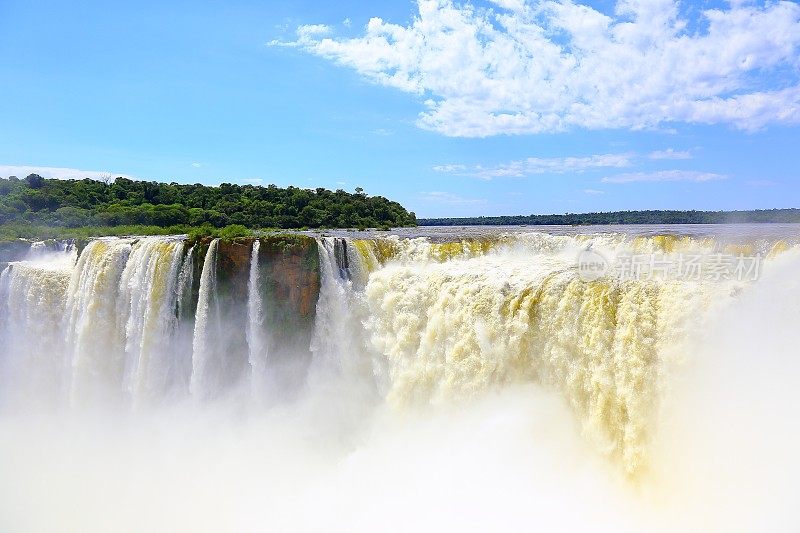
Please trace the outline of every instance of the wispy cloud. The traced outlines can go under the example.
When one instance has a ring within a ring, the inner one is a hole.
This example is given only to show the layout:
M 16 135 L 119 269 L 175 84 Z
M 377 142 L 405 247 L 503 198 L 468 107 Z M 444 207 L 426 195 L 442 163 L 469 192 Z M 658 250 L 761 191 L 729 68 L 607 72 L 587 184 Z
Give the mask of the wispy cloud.
M 342 21 L 343 26 L 347 27 L 349 28 L 352 24 L 352 22 L 350 18 L 348 17 Z
M 197 162 L 192 162 L 191 165 L 192 167 L 197 168 L 201 168 L 203 165 L 201 163 Z
M 267 42 L 266 46 L 270 47 L 293 48 L 300 46 L 299 43 L 292 41 L 283 41 L 279 39 L 274 39 Z
M 679 170 L 663 170 L 661 171 L 628 173 L 605 177 L 601 181 L 604 183 L 614 183 L 618 184 L 638 182 L 673 182 L 677 181 L 704 182 L 728 179 L 728 176 L 714 173 L 706 172 Z
M 263 178 L 246 178 L 239 180 L 242 182 L 255 185 L 260 185 L 264 182 Z
M 52 167 L 29 165 L 0 165 L 0 176 L 8 177 L 13 175 L 22 178 L 30 174 L 38 174 L 45 178 L 54 179 L 89 179 L 100 180 L 113 179 L 117 177 L 124 177 L 130 179 L 136 178 L 119 173 L 109 171 L 93 170 L 85 170 L 62 167 Z
M 373 134 L 379 136 L 390 136 L 394 134 L 394 131 L 390 129 L 380 128 L 379 128 L 372 131 Z
M 274 46 L 294 46 L 352 69 L 371 81 L 419 96 L 425 107 L 416 124 L 448 136 L 474 137 L 555 132 L 578 128 L 593 129 L 620 128 L 636 130 L 669 127 L 670 123 L 725 124 L 752 131 L 772 123 L 793 124 L 800 122 L 800 71 L 796 70 L 800 37 L 800 4 L 792 1 L 753 2 L 737 0 L 701 9 L 689 9 L 679 0 L 618 1 L 614 10 L 600 10 L 585 1 L 557 1 L 491 0 L 493 6 L 477 9 L 471 3 L 452 0 L 418 0 L 418 15 L 407 24 L 393 24 L 376 17 L 369 21 L 362 36 L 351 38 L 335 37 L 326 25 L 299 26 L 292 42 L 273 41 Z M 779 84 L 772 73 L 780 73 Z
M 582 157 L 536 158 L 534 157 L 510 162 L 494 166 L 486 166 L 478 165 L 470 168 L 464 165 L 450 164 L 436 166 L 432 169 L 439 172 L 471 176 L 487 180 L 506 177 L 519 178 L 534 175 L 548 173 L 552 174 L 579 173 L 592 169 L 605 168 L 623 168 L 631 165 L 632 154 L 602 154 Z
M 438 172 L 447 173 L 456 173 L 464 171 L 468 168 L 464 165 L 458 164 L 446 164 L 444 165 L 439 165 L 432 167 L 434 171 Z
M 323 36 L 331 33 L 332 29 L 330 26 L 323 24 L 312 24 L 310 25 L 303 25 L 298 27 L 297 32 L 298 38 L 303 39 L 307 39 L 313 37 Z
M 585 189 L 584 188 L 583 193 L 589 195 L 601 195 L 605 194 L 605 191 L 596 189 Z
M 303 47 L 304 43 L 308 43 L 332 33 L 332 28 L 324 24 L 299 25 L 296 30 L 297 41 L 284 41 L 277 39 L 272 40 L 267 43 L 267 46 L 274 47 L 286 47 L 290 48 L 299 47 Z
M 442 204 L 453 205 L 459 205 L 463 206 L 468 205 L 479 205 L 487 203 L 485 199 L 469 198 L 447 192 L 437 191 L 431 191 L 429 192 L 421 192 L 420 197 L 423 201 Z
M 678 151 L 671 148 L 665 150 L 655 151 L 651 152 L 648 157 L 655 160 L 687 160 L 692 158 L 691 152 L 687 151 Z

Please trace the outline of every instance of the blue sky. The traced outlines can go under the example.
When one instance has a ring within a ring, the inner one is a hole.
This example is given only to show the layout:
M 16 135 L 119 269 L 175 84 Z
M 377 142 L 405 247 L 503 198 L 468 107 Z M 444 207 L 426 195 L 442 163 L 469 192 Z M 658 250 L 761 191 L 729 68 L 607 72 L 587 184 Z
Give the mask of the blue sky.
M 468 4 L 439 0 L 376 2 L 273 1 L 100 3 L 0 1 L 0 175 L 23 174 L 32 166 L 44 175 L 81 177 L 102 173 L 185 183 L 254 183 L 367 190 L 399 201 L 422 217 L 577 212 L 628 209 L 738 209 L 800 206 L 800 8 L 797 3 L 642 1 L 574 3 L 501 0 Z

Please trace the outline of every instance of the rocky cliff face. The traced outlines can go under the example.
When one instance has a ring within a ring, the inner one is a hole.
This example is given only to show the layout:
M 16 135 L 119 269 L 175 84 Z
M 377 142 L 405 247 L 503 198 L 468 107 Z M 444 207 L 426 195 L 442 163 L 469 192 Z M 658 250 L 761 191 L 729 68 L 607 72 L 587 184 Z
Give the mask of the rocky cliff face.
M 19 240 L 7 241 L 0 241 L 0 271 L 5 268 L 8 262 L 17 261 L 25 258 L 29 251 L 31 246 L 29 241 L 18 239 Z
M 259 262 L 258 290 L 263 304 L 264 324 L 270 325 L 265 332 L 270 369 L 276 383 L 294 389 L 305 374 L 304 370 L 312 357 L 309 348 L 312 337 L 316 307 L 320 286 L 319 261 L 316 241 L 311 237 L 287 234 L 259 238 L 260 248 L 257 258 Z M 217 248 L 217 280 L 216 295 L 224 326 L 222 343 L 227 347 L 229 364 L 240 365 L 243 372 L 248 364 L 248 346 L 245 333 L 248 326 L 248 313 L 249 283 L 254 238 L 242 238 L 231 241 L 220 241 Z M 204 239 L 195 244 L 198 251 L 195 255 L 195 270 L 192 305 L 196 307 L 198 286 L 203 263 L 211 240 Z
M 272 308 L 280 309 L 282 316 L 289 316 L 293 320 L 313 323 L 316 302 L 318 297 L 320 280 L 317 245 L 312 237 L 290 235 L 280 235 L 260 238 L 260 251 L 258 256 L 262 287 Z M 218 246 L 218 272 L 219 292 L 233 302 L 248 301 L 248 284 L 254 238 L 245 238 L 227 242 L 222 240 Z M 200 244 L 205 250 L 197 258 L 200 267 L 210 241 L 205 240 Z

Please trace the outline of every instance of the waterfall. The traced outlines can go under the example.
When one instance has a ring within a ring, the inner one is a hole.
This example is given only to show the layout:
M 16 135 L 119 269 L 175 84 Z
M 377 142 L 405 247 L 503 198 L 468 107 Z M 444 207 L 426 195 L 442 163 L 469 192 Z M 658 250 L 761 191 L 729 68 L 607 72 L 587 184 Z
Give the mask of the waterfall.
M 217 271 L 217 250 L 219 243 L 219 239 L 213 239 L 210 244 L 206 253 L 201 273 L 193 340 L 192 370 L 190 386 L 190 391 L 193 396 L 200 398 L 210 396 L 217 392 L 221 376 L 223 360 L 220 350 L 224 348 L 218 345 L 221 334 L 222 324 L 216 297 Z
M 75 247 L 39 244 L 27 260 L 10 262 L 0 275 L 0 374 L 5 394 L 76 406 L 95 403 L 143 405 L 187 394 L 203 400 L 227 393 L 248 370 L 254 396 L 261 396 L 266 386 L 268 360 L 293 379 L 307 368 L 298 361 L 312 359 L 309 381 L 311 388 L 335 375 L 378 391 L 392 407 L 457 401 L 512 384 L 532 382 L 558 394 L 572 411 L 586 439 L 632 475 L 647 469 L 651 444 L 657 436 L 660 410 L 669 392 L 672 374 L 687 357 L 686 340 L 701 335 L 709 307 L 730 306 L 757 281 L 745 279 L 685 279 L 656 275 L 638 278 L 586 277 L 575 258 L 621 263 L 639 254 L 678 261 L 699 253 L 712 258 L 729 253 L 729 268 L 745 253 L 764 258 L 764 268 L 792 260 L 798 249 L 793 241 L 730 242 L 718 239 L 665 236 L 632 236 L 620 233 L 563 236 L 531 233 L 437 242 L 430 239 L 389 237 L 363 240 L 324 236 L 307 243 L 318 255 L 320 288 L 313 316 L 295 311 L 306 304 L 314 280 L 300 290 L 301 269 L 314 268 L 305 255 L 262 256 L 262 239 L 247 245 L 212 240 L 204 256 L 198 284 L 194 276 L 202 245 L 187 248 L 186 237 L 101 238 L 92 240 L 78 255 Z M 275 310 L 299 313 L 283 323 Z M 303 337 L 290 328 L 305 327 Z
M 0 275 L 0 355 L 0 385 L 5 390 L 15 388 L 20 397 L 42 404 L 56 403 L 64 384 L 63 380 L 64 342 L 60 326 L 65 309 L 65 302 L 72 266 L 71 260 L 65 257 L 49 262 L 23 262 L 13 263 L 6 267 Z
M 192 361 L 194 326 L 194 310 L 192 306 L 192 299 L 194 284 L 195 255 L 196 245 L 192 245 L 183 259 L 178 277 L 176 316 L 177 321 L 174 345 L 174 374 L 176 394 L 188 393 L 192 370 Z
M 513 247 L 501 246 L 491 253 L 458 253 L 454 258 L 443 260 L 437 244 L 416 259 L 395 261 L 371 274 L 365 292 L 368 309 L 365 325 L 371 350 L 380 355 L 388 377 L 387 401 L 398 406 L 421 402 L 442 402 L 471 397 L 485 390 L 515 383 L 536 382 L 559 393 L 574 411 L 586 437 L 621 464 L 632 475 L 647 467 L 647 450 L 653 438 L 663 381 L 682 354 L 682 343 L 692 331 L 701 329 L 708 301 L 725 302 L 739 282 L 679 281 L 657 277 L 621 281 L 611 278 L 583 281 L 574 261 L 585 244 L 584 239 L 566 238 L 553 239 L 536 237 L 515 241 Z M 597 246 L 610 256 L 634 245 L 611 238 Z
M 265 236 L 258 239 L 196 240 L 183 236 L 100 238 L 71 247 L 38 246 L 31 255 L 21 242 L 0 273 L 0 469 L 6 478 L 6 514 L 19 530 L 92 529 L 83 518 L 102 508 L 123 529 L 145 509 L 164 529 L 220 529 L 232 524 L 277 530 L 376 529 L 402 505 L 416 511 L 399 529 L 452 526 L 452 513 L 442 513 L 441 493 L 450 495 L 444 507 L 479 511 L 460 515 L 462 529 L 541 524 L 544 529 L 665 530 L 792 529 L 799 467 L 795 458 L 800 438 L 797 403 L 800 237 L 692 237 L 644 234 L 639 227 L 618 232 L 571 235 L 487 230 L 488 236 L 413 237 Z M 29 510 L 46 507 L 57 513 L 43 519 Z M 379 511 L 363 515 L 364 501 Z
M 344 303 L 345 299 L 345 291 L 344 284 L 334 251 L 336 240 L 328 237 L 323 237 L 317 241 L 320 270 L 320 293 L 316 308 L 316 318 L 314 336 L 312 340 L 311 350 L 315 355 L 315 361 L 319 364 L 324 364 L 328 366 L 338 366 L 336 344 L 342 334 L 336 335 L 342 329 L 341 324 L 336 319 L 345 315 Z
M 183 283 L 192 281 L 178 276 L 183 246 L 183 237 L 151 237 L 139 239 L 102 238 L 91 241 L 77 258 L 77 248 L 73 244 L 41 245 L 27 260 L 10 264 L 3 273 L 1 304 L 8 312 L 3 314 L 2 337 L 9 355 L 3 378 L 7 379 L 16 372 L 18 384 L 40 382 L 36 387 L 44 389 L 34 397 L 58 396 L 62 391 L 68 401 L 74 404 L 124 401 L 126 396 L 134 405 L 143 400 L 162 396 L 179 376 L 174 354 L 181 351 L 181 343 L 175 334 L 177 322 L 176 309 Z
M 183 260 L 178 281 L 178 287 L 177 316 L 179 320 L 186 320 L 190 318 L 192 292 L 194 277 L 194 260 L 195 246 L 191 246 Z
M 344 239 L 323 236 L 317 243 L 318 247 L 320 270 L 320 292 L 316 309 L 316 318 L 311 350 L 314 354 L 314 364 L 325 372 L 337 369 L 349 372 L 362 363 L 363 338 L 361 322 L 363 309 L 360 292 L 354 291 L 352 262 L 356 257 L 347 251 L 356 249 Z
M 134 244 L 121 277 L 118 314 L 121 320 L 127 319 L 125 323 L 125 387 L 135 402 L 162 395 L 175 377 L 173 338 L 177 324 L 176 308 L 179 295 L 178 274 L 181 263 L 183 248 L 182 239 L 166 239 L 159 237 L 141 239 Z
M 48 247 L 46 241 L 37 241 L 32 243 L 28 252 L 27 257 L 30 259 L 34 259 L 42 256 L 48 251 Z
M 264 315 L 263 300 L 261 292 L 259 259 L 260 241 L 255 239 L 252 246 L 248 284 L 248 300 L 247 304 L 248 320 L 246 333 L 248 346 L 248 358 L 251 369 L 251 374 L 254 384 L 263 379 L 268 355 L 267 350 L 267 340 L 264 333 Z
M 74 244 L 69 241 L 38 241 L 32 242 L 25 258 L 27 260 L 40 260 L 44 259 L 49 260 L 57 257 L 57 252 L 67 253 L 71 254 L 74 248 Z
M 91 241 L 81 254 L 71 275 L 67 292 L 65 321 L 68 371 L 70 380 L 68 391 L 72 403 L 85 403 L 118 396 L 124 372 L 125 338 L 125 323 L 128 319 L 119 314 L 118 300 L 121 278 L 134 240 L 109 238 Z

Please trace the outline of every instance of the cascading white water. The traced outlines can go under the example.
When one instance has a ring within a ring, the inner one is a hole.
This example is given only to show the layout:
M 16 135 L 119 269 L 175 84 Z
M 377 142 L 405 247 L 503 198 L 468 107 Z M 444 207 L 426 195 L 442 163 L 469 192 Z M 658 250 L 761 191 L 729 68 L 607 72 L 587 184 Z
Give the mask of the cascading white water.
M 316 310 L 315 329 L 311 349 L 315 356 L 317 364 L 324 364 L 331 367 L 336 367 L 340 366 L 339 356 L 343 353 L 342 346 L 346 344 L 349 338 L 344 331 L 344 322 L 349 314 L 347 308 L 347 281 L 337 261 L 336 250 L 336 239 L 329 237 L 322 237 L 318 242 L 321 287 Z
M 74 248 L 74 244 L 69 241 L 54 241 L 36 241 L 31 243 L 28 251 L 25 257 L 26 260 L 33 261 L 44 259 L 48 261 L 59 257 L 63 252 L 73 256 Z
M 46 404 L 56 402 L 64 385 L 64 341 L 60 326 L 65 311 L 66 297 L 73 264 L 72 256 L 65 255 L 50 259 L 15 263 L 8 266 L 0 275 L 0 333 L 2 348 L 0 358 L 0 382 L 6 391 L 14 390 L 25 400 Z
M 203 398 L 216 395 L 231 384 L 230 351 L 225 344 L 217 294 L 218 239 L 210 242 L 197 289 L 193 289 L 196 249 L 193 245 L 184 256 L 184 237 L 102 238 L 91 241 L 78 257 L 74 246 L 34 245 L 26 260 L 12 263 L 2 272 L 0 332 L 5 349 L 2 354 L 2 379 L 16 383 L 8 388 L 21 396 L 63 398 L 71 405 L 128 403 L 134 406 L 188 393 Z M 257 262 L 253 263 L 252 292 L 248 303 L 251 320 L 247 333 L 254 373 L 265 374 L 267 344 L 261 295 L 258 289 L 259 272 Z M 255 240 L 253 256 L 257 258 L 260 243 Z M 22 382 L 31 384 L 23 392 Z
M 184 320 L 192 318 L 189 314 L 191 310 L 191 300 L 194 277 L 194 262 L 195 246 L 191 246 L 183 259 L 182 265 L 180 271 L 178 281 L 178 290 L 177 315 L 179 320 Z
M 124 385 L 135 403 L 163 395 L 171 381 L 175 380 L 174 354 L 176 347 L 171 345 L 177 324 L 176 310 L 180 291 L 178 274 L 181 264 L 183 249 L 183 239 L 168 240 L 156 237 L 143 239 L 135 243 L 121 276 L 118 315 L 125 323 L 125 370 Z
M 248 310 L 247 339 L 249 350 L 249 361 L 253 375 L 259 375 L 264 371 L 267 357 L 267 346 L 263 331 L 264 325 L 264 317 L 263 300 L 260 289 L 260 276 L 259 259 L 260 241 L 255 239 L 252 246 L 248 284 L 248 300 L 247 304 Z
M 192 358 L 194 327 L 194 310 L 192 306 L 192 299 L 194 283 L 195 257 L 196 245 L 191 246 L 183 259 L 178 277 L 177 288 L 177 299 L 176 314 L 177 320 L 175 338 L 173 344 L 174 349 L 173 356 L 175 387 L 177 394 L 188 393 L 192 370 Z
M 324 372 L 338 369 L 349 375 L 353 375 L 363 371 L 364 364 L 370 365 L 369 357 L 365 352 L 364 330 L 362 325 L 365 310 L 362 291 L 368 272 L 362 264 L 362 259 L 351 241 L 329 237 L 324 237 L 318 240 L 321 285 L 316 311 L 315 326 L 311 349 L 314 354 L 316 368 L 320 368 Z
M 125 324 L 127 317 L 120 317 L 118 303 L 120 280 L 134 241 L 130 239 L 98 239 L 89 243 L 80 255 L 70 278 L 67 294 L 65 322 L 65 333 L 69 371 L 69 398 L 72 403 L 90 403 L 117 396 L 120 391 L 124 368 Z
M 621 280 L 607 278 L 585 281 L 575 267 L 575 258 L 588 248 L 612 259 L 630 253 L 709 254 L 739 247 L 715 240 L 661 236 L 633 238 L 623 234 L 560 236 L 531 233 L 461 241 L 435 242 L 425 238 L 360 240 L 326 237 L 317 240 L 321 284 L 311 345 L 316 369 L 327 375 L 339 373 L 376 387 L 393 406 L 468 398 L 509 384 L 535 382 L 560 393 L 576 415 L 585 436 L 632 474 L 647 468 L 648 449 L 656 434 L 658 413 L 675 364 L 685 358 L 684 341 L 701 328 L 709 305 L 726 305 L 749 283 L 661 278 Z M 194 314 L 192 309 L 195 247 L 185 254 L 183 237 L 101 238 L 89 242 L 73 266 L 70 254 L 61 254 L 56 262 L 42 259 L 13 263 L 2 273 L 3 335 L 7 346 L 5 379 L 17 372 L 53 392 L 64 387 L 72 404 L 90 403 L 102 397 L 139 403 L 186 391 L 198 398 L 216 397 L 237 380 L 227 343 L 231 331 L 220 311 L 217 279 L 220 240 L 211 240 L 203 262 Z M 247 309 L 243 330 L 252 383 L 263 383 L 267 370 L 268 330 L 261 284 L 260 241 L 255 239 L 250 250 L 246 302 L 232 302 Z M 792 247 L 780 243 L 761 252 L 772 257 Z
M 659 345 L 661 334 L 675 342 L 675 326 L 687 312 L 699 311 L 704 288 L 657 282 L 617 284 L 599 281 L 587 283 L 577 278 L 575 271 L 556 264 L 491 256 L 484 258 L 415 267 L 390 266 L 374 274 L 366 290 L 370 310 L 367 325 L 374 349 L 386 356 L 391 384 L 387 399 L 400 405 L 419 400 L 441 401 L 470 396 L 497 386 L 533 381 L 559 390 L 578 414 L 588 436 L 611 455 L 619 455 L 632 472 L 640 467 L 660 364 Z
M 252 393 L 255 399 L 263 398 L 267 384 L 268 339 L 266 331 L 264 301 L 261 288 L 260 249 L 261 242 L 257 239 L 253 241 L 250 259 L 250 266 L 248 280 L 247 322 L 246 333 L 248 348 L 248 360 L 250 368 L 250 377 Z
M 371 358 L 373 373 L 390 403 L 399 406 L 422 402 L 447 402 L 517 383 L 535 382 L 560 393 L 576 414 L 586 438 L 615 460 L 632 476 L 648 469 L 648 450 L 658 430 L 658 416 L 676 363 L 685 358 L 685 341 L 702 328 L 710 304 L 727 305 L 749 282 L 732 280 L 680 280 L 662 276 L 618 280 L 611 277 L 585 281 L 576 267 L 576 258 L 587 248 L 599 251 L 610 261 L 636 254 L 655 254 L 659 261 L 679 263 L 685 255 L 720 253 L 727 244 L 709 240 L 683 239 L 663 236 L 634 238 L 621 234 L 558 236 L 536 234 L 502 235 L 493 240 L 434 243 L 426 239 L 348 242 L 345 249 L 337 249 L 332 238 L 321 240 L 322 287 L 319 301 L 316 343 L 333 351 L 318 350 L 317 356 Z M 368 272 L 360 287 L 352 281 L 354 271 Z
M 219 239 L 214 239 L 210 244 L 207 251 L 201 273 L 195 322 L 193 342 L 193 348 L 192 371 L 190 385 L 190 391 L 195 397 L 202 398 L 213 394 L 217 388 L 223 362 L 223 347 L 218 345 L 221 335 L 221 319 L 216 297 L 217 261 L 217 250 L 219 243 Z
M 49 386 L 37 386 L 43 390 L 27 396 L 38 398 L 61 396 L 73 405 L 125 401 L 136 403 L 163 395 L 182 372 L 174 356 L 181 351 L 180 341 L 176 335 L 180 302 L 191 297 L 191 265 L 184 265 L 183 275 L 179 276 L 183 247 L 183 238 L 150 237 L 141 239 L 100 238 L 89 243 L 76 261 L 77 252 L 72 245 L 59 246 L 46 252 L 38 249 L 31 259 L 11 264 L 3 273 L 2 305 L 9 310 L 4 315 L 3 339 L 8 349 L 8 365 L 26 371 L 13 389 L 20 389 L 23 382 L 32 383 L 46 374 Z M 6 379 L 13 373 L 7 368 L 3 373 Z

